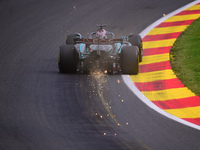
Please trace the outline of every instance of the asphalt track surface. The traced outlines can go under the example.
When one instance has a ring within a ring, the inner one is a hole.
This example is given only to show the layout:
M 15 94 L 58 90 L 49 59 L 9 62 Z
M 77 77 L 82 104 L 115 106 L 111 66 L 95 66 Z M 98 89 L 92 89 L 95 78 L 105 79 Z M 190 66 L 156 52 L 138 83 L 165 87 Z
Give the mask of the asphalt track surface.
M 100 23 L 104 23 L 108 25 L 107 30 L 114 32 L 117 36 L 130 34 L 130 32 L 138 34 L 149 25 L 166 14 L 171 12 L 192 1 L 189 0 L 168 0 L 164 1 L 156 0 L 142 0 L 138 1 L 128 0 L 123 1 L 115 0 L 62 0 L 58 1 L 48 0 L 39 1 L 33 0 L 23 0 L 13 1 L 1 0 L 0 3 L 0 111 L 0 150 L 65 150 L 96 150 L 147 149 L 160 150 L 179 149 L 183 150 L 194 149 L 200 149 L 200 133 L 199 131 L 176 122 L 165 117 L 151 109 L 138 99 L 123 82 L 122 76 L 118 75 L 108 76 L 75 74 L 77 75 L 59 74 L 57 67 L 58 46 L 65 43 L 66 35 L 70 33 L 79 32 L 85 35 L 96 30 L 95 24 Z

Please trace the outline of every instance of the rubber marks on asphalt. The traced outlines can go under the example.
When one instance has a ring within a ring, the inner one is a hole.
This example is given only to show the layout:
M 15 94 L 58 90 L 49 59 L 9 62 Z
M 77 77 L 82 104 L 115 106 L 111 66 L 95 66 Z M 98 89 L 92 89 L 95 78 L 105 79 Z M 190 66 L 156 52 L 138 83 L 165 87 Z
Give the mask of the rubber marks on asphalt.
M 130 76 L 137 88 L 151 101 L 156 105 L 167 112 L 175 116 L 187 121 L 195 124 L 200 126 L 200 97 L 191 92 L 190 90 L 181 83 L 174 73 L 171 68 L 170 61 L 170 50 L 178 36 L 195 20 L 200 17 L 200 4 L 197 4 L 169 18 L 154 28 L 143 38 L 144 44 L 144 54 L 143 61 L 140 65 L 140 73 L 135 76 Z

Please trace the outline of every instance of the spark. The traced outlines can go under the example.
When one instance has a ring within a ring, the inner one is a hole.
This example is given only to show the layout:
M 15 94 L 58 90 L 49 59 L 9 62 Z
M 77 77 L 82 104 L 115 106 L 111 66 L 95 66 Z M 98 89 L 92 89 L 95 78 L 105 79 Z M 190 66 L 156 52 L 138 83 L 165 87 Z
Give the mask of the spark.
M 121 102 L 124 102 L 124 100 L 121 100 Z
M 120 126 L 120 124 L 118 122 L 118 126 Z
M 117 80 L 118 83 L 120 83 L 120 80 Z
M 164 13 L 163 16 L 166 16 Z
M 101 114 L 100 118 L 102 119 L 103 117 Z
M 107 71 L 107 70 L 105 70 L 104 72 L 106 75 Z
M 106 133 L 103 134 L 106 135 Z
M 128 125 L 128 122 L 125 124 Z
M 118 134 L 115 133 L 114 135 L 116 136 Z

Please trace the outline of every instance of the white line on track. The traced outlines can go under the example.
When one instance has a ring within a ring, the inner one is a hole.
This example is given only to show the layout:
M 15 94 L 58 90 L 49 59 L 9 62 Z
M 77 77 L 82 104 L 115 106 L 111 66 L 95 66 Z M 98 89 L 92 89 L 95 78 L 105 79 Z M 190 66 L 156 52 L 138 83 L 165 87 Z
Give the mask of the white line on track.
M 158 112 L 159 113 L 169 118 L 185 125 L 196 129 L 199 130 L 200 130 L 200 126 L 194 124 L 186 121 L 170 114 L 163 110 L 157 106 L 141 93 L 134 84 L 132 80 L 131 80 L 129 75 L 122 75 L 122 77 L 125 83 L 136 96 L 147 105 L 151 108 Z M 163 22 L 165 20 L 186 9 L 192 6 L 198 4 L 196 3 L 200 3 L 200 0 L 196 0 L 196 1 L 190 3 L 172 12 L 164 17 L 161 18 L 149 26 L 140 33 L 140 34 L 142 38 L 151 30 L 156 26 Z

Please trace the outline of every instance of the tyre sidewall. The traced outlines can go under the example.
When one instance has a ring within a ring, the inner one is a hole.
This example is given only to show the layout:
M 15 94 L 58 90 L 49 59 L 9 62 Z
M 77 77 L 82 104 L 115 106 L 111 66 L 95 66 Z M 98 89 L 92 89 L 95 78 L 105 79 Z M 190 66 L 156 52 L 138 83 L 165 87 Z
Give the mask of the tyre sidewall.
M 129 41 L 132 45 L 133 46 L 137 46 L 139 49 L 139 62 L 142 62 L 143 52 L 143 46 L 142 39 L 140 35 L 131 35 L 133 34 L 129 35 L 128 39 Z
M 139 73 L 139 59 L 138 52 L 139 50 L 137 46 L 125 46 L 127 47 L 123 47 L 121 53 L 120 58 L 121 62 L 121 66 L 122 72 L 123 74 L 127 74 L 134 75 Z
M 73 45 L 62 45 L 61 47 L 60 45 L 59 52 L 59 59 L 58 63 L 60 72 L 63 73 L 76 73 L 77 65 L 78 58 L 77 53 Z

